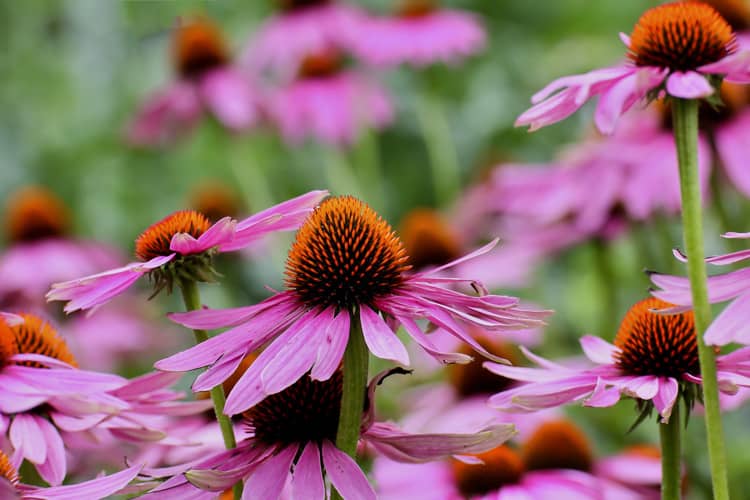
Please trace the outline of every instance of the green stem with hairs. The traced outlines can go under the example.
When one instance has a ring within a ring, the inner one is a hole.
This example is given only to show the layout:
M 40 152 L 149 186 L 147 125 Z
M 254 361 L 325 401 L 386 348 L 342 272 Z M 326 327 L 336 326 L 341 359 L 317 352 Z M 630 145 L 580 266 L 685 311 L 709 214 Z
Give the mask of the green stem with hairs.
M 681 496 L 681 428 L 680 409 L 681 403 L 679 397 L 674 406 L 671 417 L 667 423 L 659 423 L 659 428 L 661 447 L 661 457 L 662 473 L 661 496 L 662 500 L 680 500 Z
M 213 402 L 215 415 L 219 424 L 226 450 L 236 448 L 236 441 L 231 421 L 228 416 L 224 414 L 225 400 L 224 387 L 220 384 L 210 390 L 211 398 Z M 201 301 L 197 283 L 193 280 L 182 279 L 180 285 L 184 303 L 187 311 L 193 311 L 201 308 Z M 205 330 L 195 329 L 193 331 L 195 337 L 196 345 L 209 339 L 208 334 Z M 233 494 L 235 500 L 240 500 L 242 496 L 242 482 L 240 481 L 233 486 Z
M 344 355 L 343 370 L 343 388 L 336 442 L 338 448 L 356 460 L 356 451 L 359 438 L 366 393 L 368 369 L 368 350 L 365 343 L 358 314 L 352 314 L 349 338 Z M 341 498 L 335 491 L 332 500 Z
M 703 336 L 711 321 L 711 309 L 708 299 L 706 266 L 704 260 L 701 198 L 697 159 L 698 127 L 698 100 L 690 100 L 674 98 L 672 102 L 674 135 L 677 149 L 682 203 L 682 214 L 684 243 L 688 258 L 688 276 L 690 281 L 701 372 L 709 456 L 714 500 L 728 500 L 729 496 L 726 453 L 722 427 L 718 393 L 717 373 L 714 349 L 703 342 Z

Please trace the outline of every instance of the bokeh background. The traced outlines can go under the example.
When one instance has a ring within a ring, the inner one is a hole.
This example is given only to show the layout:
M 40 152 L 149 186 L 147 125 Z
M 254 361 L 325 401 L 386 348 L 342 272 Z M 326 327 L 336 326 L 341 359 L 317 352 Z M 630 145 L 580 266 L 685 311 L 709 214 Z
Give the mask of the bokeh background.
M 450 211 L 450 204 L 437 205 L 430 180 L 429 158 L 416 115 L 418 94 L 427 88 L 438 98 L 452 137 L 461 171 L 462 189 L 486 177 L 489 168 L 502 161 L 550 162 L 561 147 L 575 141 L 592 128 L 590 108 L 557 125 L 532 134 L 512 126 L 517 115 L 528 107 L 530 95 L 556 77 L 610 64 L 624 56 L 617 32 L 629 30 L 644 9 L 656 3 L 642 0 L 593 2 L 582 0 L 529 1 L 525 0 L 443 2 L 450 6 L 474 11 L 482 17 L 488 34 L 487 49 L 456 66 L 438 65 L 425 71 L 408 68 L 368 71 L 388 87 L 396 108 L 396 121 L 369 142 L 341 151 L 310 142 L 292 148 L 267 127 L 240 136 L 229 134 L 213 121 L 203 119 L 195 132 L 168 149 L 131 148 L 124 140 L 124 128 L 146 96 L 169 80 L 173 71 L 169 56 L 170 35 L 177 17 L 201 13 L 213 18 L 226 32 L 232 47 L 238 50 L 273 8 L 271 1 L 185 1 L 46 0 L 30 2 L 0 1 L 0 200 L 27 184 L 48 186 L 70 206 L 76 235 L 111 243 L 132 254 L 133 239 L 152 222 L 189 204 L 191 193 L 202 183 L 220 181 L 234 190 L 248 212 L 311 189 L 342 187 L 335 170 L 347 163 L 356 174 L 359 159 L 375 146 L 382 174 L 380 186 L 363 185 L 356 192 L 367 200 L 374 188 L 386 195 L 371 203 L 395 226 L 409 210 L 424 206 Z M 667 244 L 680 245 L 679 224 L 671 221 L 658 227 L 639 227 L 608 245 L 609 270 L 604 275 L 596 243 L 578 245 L 538 264 L 529 287 L 504 290 L 556 310 L 538 352 L 553 357 L 578 353 L 576 339 L 586 332 L 613 339 L 617 323 L 629 304 L 647 295 L 649 282 L 642 269 L 676 270 Z M 262 285 L 281 285 L 285 240 L 270 245 L 272 264 L 226 263 L 231 287 L 205 287 L 205 301 L 216 307 L 244 304 L 264 296 Z M 646 424 L 628 434 L 627 430 L 635 418 L 634 404 L 625 400 L 613 409 L 568 409 L 584 427 L 601 453 L 614 452 L 630 442 L 657 441 L 656 426 Z M 750 467 L 750 411 L 739 410 L 725 416 L 734 498 L 750 498 L 744 487 Z M 690 421 L 685 453 L 689 460 L 690 495 L 705 499 L 708 467 L 700 416 Z M 712 211 L 708 214 L 709 254 L 723 250 Z M 727 197 L 736 213 L 747 214 L 748 201 L 730 192 Z M 155 307 L 174 310 L 180 306 L 173 298 L 156 297 Z M 387 12 L 389 0 L 360 2 L 374 11 Z M 647 239 L 655 250 L 645 256 L 639 240 Z M 380 392 L 386 408 L 393 408 L 386 390 Z M 133 372 L 148 368 L 146 355 Z

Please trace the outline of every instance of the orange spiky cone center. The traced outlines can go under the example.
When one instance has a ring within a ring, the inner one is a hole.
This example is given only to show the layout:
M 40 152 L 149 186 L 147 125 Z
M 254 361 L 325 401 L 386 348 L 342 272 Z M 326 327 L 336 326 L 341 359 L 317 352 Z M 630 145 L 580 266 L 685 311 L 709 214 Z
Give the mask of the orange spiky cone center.
M 197 238 L 210 228 L 211 223 L 205 215 L 193 210 L 182 210 L 174 213 L 157 222 L 146 229 L 135 241 L 135 254 L 141 261 L 147 261 L 155 257 L 169 255 L 173 253 L 170 249 L 170 244 L 173 236 L 178 233 L 186 233 Z
M 57 359 L 75 367 L 78 366 L 74 356 L 70 351 L 65 341 L 51 324 L 42 318 L 33 314 L 25 313 L 18 314 L 24 319 L 23 323 L 6 328 L 0 327 L 0 336 L 6 338 L 11 337 L 13 344 L 13 353 L 24 354 L 38 354 Z M 43 367 L 40 363 L 26 361 L 17 363 L 24 366 Z M 5 343 L 3 340 L 0 344 Z

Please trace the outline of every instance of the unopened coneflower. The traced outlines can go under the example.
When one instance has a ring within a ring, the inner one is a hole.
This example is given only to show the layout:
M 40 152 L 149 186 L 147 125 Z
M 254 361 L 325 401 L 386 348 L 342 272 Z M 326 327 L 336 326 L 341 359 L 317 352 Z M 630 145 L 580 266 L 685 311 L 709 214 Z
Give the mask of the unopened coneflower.
M 649 9 L 639 19 L 630 35 L 620 36 L 627 47 L 627 63 L 597 70 L 581 75 L 567 76 L 554 81 L 532 97 L 534 106 L 519 117 L 515 125 L 530 125 L 532 130 L 560 121 L 575 112 L 591 97 L 600 95 L 595 116 L 597 126 L 603 133 L 611 133 L 619 116 L 642 98 L 655 97 L 663 91 L 670 97 L 688 99 L 703 98 L 713 95 L 718 84 L 723 79 L 745 83 L 750 81 L 750 65 L 744 48 L 738 46 L 732 27 L 712 6 L 697 1 L 668 3 Z
M 491 249 L 493 243 L 467 256 L 425 273 L 408 273 L 408 257 L 401 242 L 388 224 L 364 202 L 350 196 L 328 198 L 310 215 L 298 232 L 287 259 L 287 285 L 285 290 L 256 305 L 226 310 L 207 310 L 170 315 L 174 321 L 192 328 L 235 327 L 198 346 L 158 362 L 158 369 L 183 371 L 209 365 L 213 366 L 195 382 L 194 389 L 201 389 L 225 379 L 248 353 L 270 341 L 269 346 L 239 381 L 228 398 L 225 410 L 228 414 L 240 413 L 269 395 L 281 391 L 310 372 L 313 380 L 327 380 L 340 365 L 348 342 L 362 335 L 369 351 L 376 356 L 406 365 L 409 361 L 406 349 L 393 330 L 402 324 L 410 336 L 429 353 L 441 362 L 466 362 L 472 358 L 464 354 L 443 352 L 434 346 L 415 320 L 423 318 L 467 343 L 485 356 L 492 357 L 469 333 L 467 327 L 472 324 L 481 326 L 490 332 L 502 332 L 537 325 L 548 312 L 522 309 L 515 298 L 487 294 L 469 295 L 447 288 L 445 284 L 472 284 L 481 290 L 481 286 L 468 280 L 441 277 L 434 274 Z
M 170 415 L 186 415 L 203 411 L 205 403 L 183 403 L 178 401 L 183 395 L 168 389 L 178 377 L 165 377 L 163 373 L 154 373 L 129 381 L 119 376 L 77 369 L 77 362 L 52 324 L 34 314 L 22 313 L 12 325 L 0 320 L 0 425 L 14 455 L 27 460 L 36 468 L 40 476 L 51 485 L 61 485 L 67 471 L 66 440 L 77 433 L 107 432 L 119 439 L 138 442 L 159 440 L 166 436 L 167 420 Z
M 295 79 L 269 93 L 268 111 L 271 119 L 286 140 L 292 143 L 298 143 L 308 138 L 313 138 L 323 143 L 338 146 L 351 145 L 357 138 L 362 128 L 368 127 L 381 129 L 393 120 L 393 111 L 389 96 L 378 83 L 363 73 L 344 67 L 342 54 L 329 48 L 316 52 L 308 52 L 301 61 Z
M 219 253 L 245 248 L 265 235 L 275 231 L 295 230 L 307 214 L 327 193 L 323 191 L 314 191 L 269 208 L 238 222 L 227 216 L 212 224 L 206 216 L 194 210 L 184 210 L 176 212 L 150 226 L 135 241 L 135 254 L 139 261 L 115 269 L 54 285 L 47 295 L 47 299 L 68 301 L 64 311 L 69 312 L 89 309 L 105 303 L 123 292 L 144 275 L 148 275 L 155 284 L 155 293 L 164 288 L 170 289 L 175 285 L 187 282 L 214 280 L 214 274 L 211 265 L 212 256 Z
M 75 498 L 99 499 L 115 494 L 126 486 L 134 479 L 143 466 L 137 465 L 113 474 L 77 484 L 62 486 L 42 487 L 24 484 L 20 480 L 18 472 L 11 460 L 4 452 L 0 450 L 0 497 L 4 500 L 35 500 L 39 499 L 52 500 L 67 500 Z
M 15 308 L 39 307 L 42 296 L 52 283 L 94 272 L 98 269 L 119 265 L 122 258 L 117 250 L 98 243 L 73 238 L 69 209 L 63 201 L 48 188 L 40 186 L 26 186 L 12 192 L 6 203 L 4 217 L 5 231 L 8 247 L 0 256 L 0 307 Z
M 218 27 L 205 17 L 195 17 L 179 21 L 174 28 L 172 40 L 172 57 L 176 76 L 174 81 L 147 101 L 129 126 L 128 137 L 130 142 L 137 145 L 162 145 L 174 140 L 194 127 L 205 110 L 209 111 L 221 124 L 233 131 L 240 131 L 252 126 L 260 120 L 259 99 L 251 81 L 244 73 L 234 67 L 225 41 Z
M 335 445 L 343 388 L 342 371 L 336 370 L 328 380 L 318 381 L 305 377 L 278 393 L 270 396 L 244 413 L 243 418 L 252 435 L 239 444 L 236 450 L 220 453 L 191 464 L 148 494 L 144 498 L 178 499 L 200 494 L 200 489 L 220 493 L 240 479 L 245 482 L 244 489 L 258 498 L 278 499 L 287 483 L 290 487 L 291 498 L 325 499 L 326 495 L 325 476 L 344 498 L 375 499 L 375 494 L 364 473 L 352 458 Z M 444 459 L 456 455 L 479 453 L 495 447 L 514 435 L 513 425 L 492 425 L 471 434 L 409 434 L 388 423 L 376 422 L 374 418 L 374 390 L 390 372 L 383 372 L 374 378 L 362 392 L 367 398 L 359 420 L 362 430 L 361 441 L 379 453 L 403 462 L 425 462 Z
M 256 33 L 252 35 L 241 57 L 241 62 L 255 72 L 270 72 L 273 77 L 286 80 L 294 76 L 309 54 L 332 50 L 338 53 L 351 53 L 357 37 L 361 36 L 361 29 L 367 18 L 366 12 L 354 4 L 343 0 L 277 0 L 278 12 L 264 22 Z
M 454 63 L 481 50 L 486 44 L 486 34 L 478 17 L 473 13 L 441 7 L 439 0 L 396 0 L 393 15 L 367 19 L 355 41 L 355 53 L 368 64 L 379 66 L 390 66 L 406 63 L 418 66 L 423 66 L 439 62 Z

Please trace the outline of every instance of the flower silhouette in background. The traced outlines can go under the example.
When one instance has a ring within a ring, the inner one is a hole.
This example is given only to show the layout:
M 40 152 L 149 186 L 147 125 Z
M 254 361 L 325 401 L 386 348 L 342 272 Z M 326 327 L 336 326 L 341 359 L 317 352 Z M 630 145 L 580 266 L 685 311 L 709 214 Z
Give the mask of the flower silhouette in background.
M 229 130 L 236 132 L 250 128 L 261 120 L 260 99 L 248 76 L 232 64 L 226 43 L 217 26 L 203 16 L 179 21 L 173 31 L 172 54 L 176 75 L 174 81 L 146 101 L 129 126 L 127 136 L 132 144 L 144 146 L 157 146 L 170 143 L 194 128 L 205 111 L 209 112 L 216 120 Z

